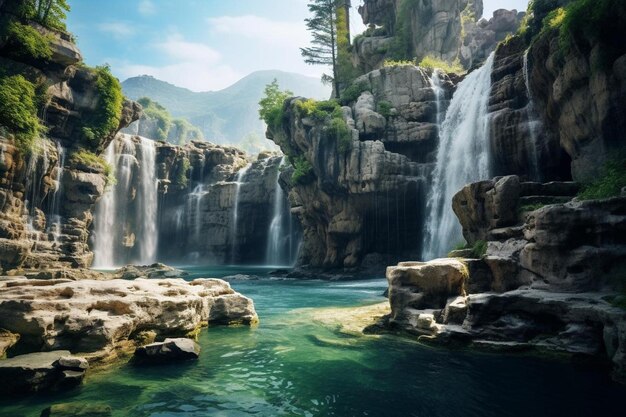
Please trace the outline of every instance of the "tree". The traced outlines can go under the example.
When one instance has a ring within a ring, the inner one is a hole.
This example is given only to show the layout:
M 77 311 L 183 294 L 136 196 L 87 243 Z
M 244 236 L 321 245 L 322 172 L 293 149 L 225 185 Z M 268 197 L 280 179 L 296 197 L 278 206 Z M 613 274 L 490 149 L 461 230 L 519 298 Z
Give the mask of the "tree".
M 67 0 L 26 0 L 23 4 L 23 8 L 25 16 L 36 21 L 42 25 L 50 28 L 62 30 L 66 30 L 65 21 L 70 8 Z
M 340 64 L 340 57 L 346 52 L 350 42 L 348 9 L 350 5 L 350 0 L 310 0 L 308 7 L 312 17 L 305 19 L 307 28 L 312 35 L 311 47 L 301 48 L 301 53 L 307 64 L 328 66 L 332 67 L 332 76 L 324 74 L 322 78 L 324 82 L 332 83 L 338 99 L 340 94 L 341 74 L 340 67 L 344 60 Z
M 282 121 L 282 111 L 285 100 L 294 94 L 290 91 L 281 91 L 277 79 L 274 79 L 270 84 L 266 85 L 264 92 L 264 96 L 259 103 L 259 113 L 260 119 L 264 121 L 269 128 L 274 129 L 278 127 Z

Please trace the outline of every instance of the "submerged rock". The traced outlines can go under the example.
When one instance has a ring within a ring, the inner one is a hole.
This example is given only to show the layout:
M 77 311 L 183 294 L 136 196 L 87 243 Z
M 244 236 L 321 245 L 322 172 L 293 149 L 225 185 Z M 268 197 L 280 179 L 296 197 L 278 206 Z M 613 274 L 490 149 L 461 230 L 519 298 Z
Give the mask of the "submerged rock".
M 93 404 L 71 403 L 64 403 L 62 404 L 56 404 L 43 410 L 40 417 L 112 417 L 112 410 L 110 406 L 103 404 Z
M 186 338 L 169 338 L 161 342 L 157 342 L 138 347 L 135 351 L 135 359 L 139 364 L 161 363 L 165 363 L 173 361 L 180 361 L 198 359 L 200 352 L 200 346 L 194 340 Z
M 18 395 L 36 392 L 73 387 L 81 383 L 89 366 L 85 358 L 73 357 L 69 351 L 52 351 L 27 354 L 0 361 L 0 380 L 12 383 L 4 385 L 1 395 Z
M 153 263 L 155 264 L 142 266 L 136 265 L 129 265 L 119 269 L 114 272 L 115 278 L 130 280 L 138 278 L 178 278 L 190 275 L 187 272 L 171 267 L 161 263 Z
M 96 281 L 92 280 L 71 281 L 67 280 L 28 280 L 20 277 L 6 279 L 0 282 L 0 327 L 17 334 L 21 337 L 16 347 L 23 351 L 66 349 L 77 352 L 85 352 L 90 361 L 112 359 L 119 353 L 132 352 L 137 345 L 155 337 L 182 336 L 194 332 L 207 323 L 232 324 L 252 324 L 258 320 L 252 300 L 233 291 L 227 282 L 215 279 L 199 279 L 189 282 L 179 279 L 149 279 Z M 154 331 L 155 335 L 147 336 L 147 331 Z

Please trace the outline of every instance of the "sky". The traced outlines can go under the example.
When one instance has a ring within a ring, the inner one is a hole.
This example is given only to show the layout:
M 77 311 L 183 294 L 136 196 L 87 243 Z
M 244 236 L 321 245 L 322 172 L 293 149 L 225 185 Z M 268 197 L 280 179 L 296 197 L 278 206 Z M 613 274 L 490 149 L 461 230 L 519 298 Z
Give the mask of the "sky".
M 75 34 L 86 62 L 90 65 L 109 64 L 117 77 L 123 80 L 133 76 L 146 74 L 195 91 L 219 90 L 228 86 L 252 72 L 259 70 L 276 69 L 319 77 L 326 68 L 304 64 L 298 48 L 308 45 L 309 37 L 303 22 L 308 15 L 307 0 L 107 0 L 104 7 L 102 0 L 69 0 L 72 9 L 68 18 L 68 29 Z M 486 17 L 498 8 L 526 9 L 527 0 L 484 0 Z M 352 0 L 354 10 L 350 17 L 354 34 L 365 30 L 356 9 L 363 0 Z

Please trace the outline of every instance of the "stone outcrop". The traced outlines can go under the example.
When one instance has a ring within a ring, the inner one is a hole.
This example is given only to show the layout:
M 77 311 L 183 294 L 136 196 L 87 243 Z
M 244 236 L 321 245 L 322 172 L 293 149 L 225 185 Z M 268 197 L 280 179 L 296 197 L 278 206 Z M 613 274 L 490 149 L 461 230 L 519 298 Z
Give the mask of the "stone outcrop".
M 63 403 L 61 404 L 55 404 L 43 410 L 40 417 L 112 417 L 112 408 L 106 404 L 80 403 Z
M 0 361 L 0 378 L 8 383 L 3 387 L 1 395 L 5 396 L 20 395 L 37 392 L 64 389 L 73 387 L 81 383 L 89 366 L 88 362 L 84 358 L 72 356 L 69 351 L 63 350 L 56 351 L 32 353 Z
M 143 364 L 149 364 L 168 363 L 178 361 L 193 360 L 198 358 L 200 353 L 200 346 L 194 340 L 186 338 L 168 338 L 161 342 L 157 342 L 138 347 L 135 351 L 134 356 L 136 363 Z
M 303 241 L 299 265 L 315 268 L 348 268 L 361 267 L 382 272 L 385 265 L 398 259 L 399 254 L 417 254 L 420 250 L 422 228 L 424 203 L 438 142 L 437 117 L 443 114 L 455 87 L 453 80 L 444 73 L 435 74 L 442 93 L 437 94 L 433 87 L 433 74 L 412 65 L 402 65 L 373 71 L 355 80 L 354 85 L 358 85 L 363 91 L 357 99 L 342 108 L 343 119 L 348 127 L 348 135 L 343 144 L 328 134 L 330 119 L 319 120 L 301 115 L 297 107 L 303 98 L 292 98 L 285 103 L 282 127 L 267 130 L 268 137 L 278 144 L 292 162 L 298 157 L 311 167 L 309 175 L 297 183 L 290 180 L 294 170 L 288 169 L 282 174 L 281 182 L 289 192 L 292 213 L 298 216 L 303 228 Z
M 365 73 L 381 67 L 386 58 L 400 58 L 399 53 L 405 59 L 417 58 L 418 63 L 425 56 L 432 56 L 450 62 L 458 60 L 467 68 L 473 67 L 484 61 L 497 44 L 508 35 L 516 31 L 524 15 L 516 11 L 497 10 L 489 20 L 481 19 L 483 12 L 483 0 L 428 0 L 419 2 L 406 0 L 366 0 L 359 9 L 363 22 L 371 27 L 364 36 L 356 39 L 353 48 L 353 64 Z
M 178 337 L 197 332 L 200 327 L 208 323 L 223 324 L 252 324 L 258 321 L 252 300 L 233 291 L 226 281 L 211 279 L 199 279 L 189 282 L 179 279 L 148 279 L 95 281 L 91 280 L 72 281 L 64 279 L 39 280 L 17 277 L 3 279 L 0 285 L 0 327 L 20 336 L 19 341 L 9 351 L 9 356 L 13 352 L 49 351 L 63 349 L 76 352 L 95 362 L 113 359 L 120 354 L 133 350 L 137 346 L 152 342 L 155 338 Z

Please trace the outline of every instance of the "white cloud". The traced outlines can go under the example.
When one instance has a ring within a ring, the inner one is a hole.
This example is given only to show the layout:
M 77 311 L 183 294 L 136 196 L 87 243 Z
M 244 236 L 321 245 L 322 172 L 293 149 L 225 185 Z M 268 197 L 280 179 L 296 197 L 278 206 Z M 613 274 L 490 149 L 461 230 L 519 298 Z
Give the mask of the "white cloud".
M 140 14 L 145 16 L 150 15 L 156 13 L 156 7 L 152 1 L 150 0 L 143 0 L 139 3 L 138 8 L 138 10 Z
M 130 36 L 130 35 L 134 34 L 135 30 L 132 26 L 126 23 L 122 22 L 109 22 L 105 23 L 98 24 L 98 29 L 102 32 L 107 33 L 118 39 Z
M 134 64 L 124 64 L 116 66 L 118 75 L 123 79 L 140 75 L 151 75 L 157 78 L 194 91 L 205 91 L 221 89 L 237 81 L 243 75 L 223 63 L 219 53 L 205 44 L 185 41 L 181 36 L 175 35 L 170 37 L 164 42 L 152 45 L 169 63 L 162 66 L 153 66 Z
M 304 24 L 300 22 L 277 21 L 253 15 L 245 15 L 241 16 L 223 16 L 206 19 L 211 26 L 209 29 L 216 33 L 224 35 L 245 37 L 252 40 L 280 46 L 288 46 L 301 47 L 309 44 L 309 35 Z

